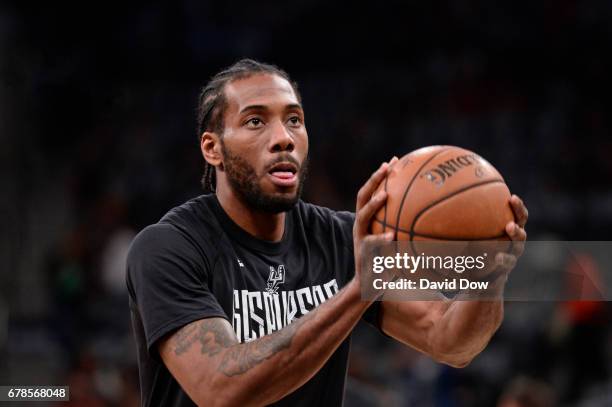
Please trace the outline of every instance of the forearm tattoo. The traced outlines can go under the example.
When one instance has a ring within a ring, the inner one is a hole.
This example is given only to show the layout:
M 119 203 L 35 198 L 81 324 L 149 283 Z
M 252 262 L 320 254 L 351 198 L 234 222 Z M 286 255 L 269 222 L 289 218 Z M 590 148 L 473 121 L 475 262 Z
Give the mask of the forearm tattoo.
M 219 321 L 215 319 L 204 319 L 190 324 L 177 331 L 172 337 L 175 355 L 182 355 L 195 343 L 199 342 L 201 346 L 201 354 L 211 357 L 221 354 L 221 361 L 218 367 L 218 371 L 230 377 L 242 374 L 281 351 L 290 347 L 292 340 L 300 326 L 311 316 L 307 314 L 280 330 L 247 343 L 238 343 L 236 337 Z

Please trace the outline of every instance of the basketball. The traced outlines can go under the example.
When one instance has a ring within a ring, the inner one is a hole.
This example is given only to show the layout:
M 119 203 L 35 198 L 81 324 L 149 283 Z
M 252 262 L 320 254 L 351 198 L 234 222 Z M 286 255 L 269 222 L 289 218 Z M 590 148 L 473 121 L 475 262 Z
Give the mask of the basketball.
M 497 170 L 483 158 L 471 151 L 453 146 L 431 146 L 416 150 L 406 155 L 392 165 L 386 178 L 378 188 L 386 190 L 388 195 L 386 205 L 379 210 L 371 224 L 373 234 L 394 231 L 394 240 L 507 240 L 505 229 L 507 223 L 515 219 L 509 203 L 510 192 L 503 178 Z

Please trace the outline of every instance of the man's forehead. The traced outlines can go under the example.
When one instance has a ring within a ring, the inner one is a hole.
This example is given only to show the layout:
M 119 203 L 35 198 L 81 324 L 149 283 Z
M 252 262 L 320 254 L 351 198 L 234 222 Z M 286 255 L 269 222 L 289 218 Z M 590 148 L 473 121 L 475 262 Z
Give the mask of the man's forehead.
M 299 103 L 292 87 L 288 81 L 276 75 L 268 74 L 259 74 L 233 81 L 227 84 L 225 90 L 226 98 L 230 105 L 237 104 L 238 110 L 247 105 L 260 104 L 266 104 L 277 100 L 272 100 L 280 98 L 279 102 L 286 104 L 297 104 Z

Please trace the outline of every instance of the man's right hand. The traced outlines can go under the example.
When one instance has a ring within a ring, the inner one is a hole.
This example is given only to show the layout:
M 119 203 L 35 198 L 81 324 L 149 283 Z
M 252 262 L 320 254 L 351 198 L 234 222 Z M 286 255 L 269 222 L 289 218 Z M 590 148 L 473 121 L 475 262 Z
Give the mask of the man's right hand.
M 386 191 L 382 190 L 375 193 L 381 183 L 387 175 L 389 168 L 399 159 L 394 156 L 389 163 L 385 162 L 377 169 L 360 189 L 357 195 L 356 206 L 356 217 L 353 229 L 354 250 L 355 258 L 355 278 L 359 279 L 361 271 L 361 252 L 364 242 L 383 241 L 391 241 L 393 237 L 393 233 L 389 232 L 379 235 L 374 235 L 369 233 L 371 221 L 378 210 L 383 206 L 387 199 L 387 195 Z

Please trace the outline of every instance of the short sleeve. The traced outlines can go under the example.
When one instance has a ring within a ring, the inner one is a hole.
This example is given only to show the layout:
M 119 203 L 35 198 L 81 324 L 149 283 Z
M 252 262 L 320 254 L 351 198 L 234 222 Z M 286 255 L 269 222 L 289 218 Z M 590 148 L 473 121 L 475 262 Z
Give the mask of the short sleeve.
M 213 317 L 229 319 L 208 287 L 208 264 L 202 252 L 177 229 L 169 224 L 156 224 L 146 228 L 136 236 L 129 250 L 127 261 L 127 283 L 130 295 L 139 313 L 149 354 L 154 357 L 157 353 L 154 345 L 159 339 L 168 333 L 198 319 Z

